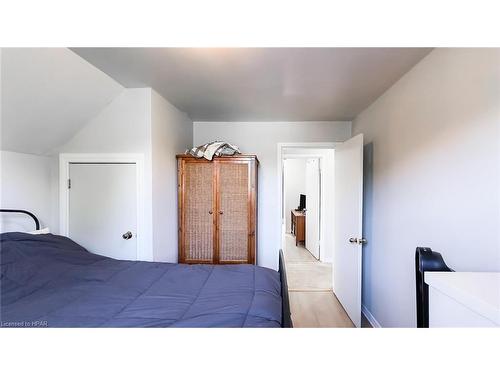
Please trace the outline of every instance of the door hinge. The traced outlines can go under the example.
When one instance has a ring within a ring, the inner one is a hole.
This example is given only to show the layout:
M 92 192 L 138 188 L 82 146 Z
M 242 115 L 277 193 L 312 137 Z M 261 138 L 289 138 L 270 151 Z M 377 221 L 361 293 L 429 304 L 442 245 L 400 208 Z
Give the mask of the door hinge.
M 71 179 L 68 179 L 68 189 L 71 189 Z

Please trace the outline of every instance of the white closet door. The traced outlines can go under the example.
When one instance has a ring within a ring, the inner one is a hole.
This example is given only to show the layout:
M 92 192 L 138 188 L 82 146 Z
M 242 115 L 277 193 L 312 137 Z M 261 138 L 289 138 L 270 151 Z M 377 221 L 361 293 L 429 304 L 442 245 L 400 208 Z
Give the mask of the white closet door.
M 315 258 L 319 259 L 320 255 L 320 206 L 320 181 L 319 158 L 311 158 L 306 160 L 306 233 L 305 246 Z
M 137 260 L 137 180 L 135 164 L 82 164 L 71 163 L 69 170 L 70 183 L 69 196 L 69 237 L 76 242 L 91 252 L 116 259 Z

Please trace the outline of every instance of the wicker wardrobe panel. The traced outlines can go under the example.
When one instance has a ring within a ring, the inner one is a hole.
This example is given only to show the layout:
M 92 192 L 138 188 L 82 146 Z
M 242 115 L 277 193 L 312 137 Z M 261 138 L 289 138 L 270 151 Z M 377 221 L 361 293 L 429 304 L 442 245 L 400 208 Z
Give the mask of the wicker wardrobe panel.
M 213 165 L 206 163 L 186 163 L 185 168 L 185 207 L 184 211 L 185 229 L 185 259 L 193 261 L 211 261 L 214 255 L 213 236 L 214 232 L 213 223 Z
M 248 257 L 248 203 L 249 195 L 248 182 L 249 166 L 246 164 L 220 163 L 219 166 L 219 230 L 219 259 L 222 261 L 238 261 L 245 262 Z
M 178 155 L 179 237 L 179 261 L 186 263 L 255 263 L 256 246 L 257 210 L 257 171 L 258 161 L 254 155 L 245 155 L 218 157 L 211 161 L 200 159 L 185 155 Z

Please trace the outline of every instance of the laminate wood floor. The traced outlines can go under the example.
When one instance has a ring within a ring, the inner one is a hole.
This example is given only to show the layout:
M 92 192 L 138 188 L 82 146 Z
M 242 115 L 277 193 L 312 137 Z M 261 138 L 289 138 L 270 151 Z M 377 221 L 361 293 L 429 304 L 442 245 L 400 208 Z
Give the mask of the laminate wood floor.
M 312 255 L 305 247 L 295 245 L 295 237 L 287 233 L 285 236 L 285 244 L 284 255 L 286 263 L 317 263 L 318 261 Z
M 293 292 L 289 292 L 290 300 L 292 321 L 295 328 L 352 328 L 354 326 L 335 296 L 331 291 L 322 292 L 318 291 L 300 292 Z
M 289 291 L 332 291 L 332 269 L 331 264 L 326 264 L 319 262 L 315 263 L 287 263 L 286 267 Z
M 285 249 L 284 254 L 287 273 L 287 278 L 289 291 L 332 291 L 332 264 L 319 262 L 305 247 L 295 245 L 295 238 L 288 233 L 285 238 Z

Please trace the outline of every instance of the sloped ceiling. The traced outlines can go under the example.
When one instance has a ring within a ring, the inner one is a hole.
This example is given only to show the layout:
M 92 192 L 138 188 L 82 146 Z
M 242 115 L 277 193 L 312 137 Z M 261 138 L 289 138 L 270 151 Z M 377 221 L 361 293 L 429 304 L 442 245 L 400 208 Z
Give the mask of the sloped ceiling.
M 165 98 L 195 121 L 296 121 L 319 120 L 351 120 L 369 105 L 432 50 L 429 48 L 74 48 L 75 52 L 115 79 L 126 87 L 152 87 Z
M 120 84 L 67 48 L 2 48 L 1 53 L 1 146 L 2 150 L 44 155 L 50 154 L 52 150 L 69 140 L 72 136 L 124 89 Z

